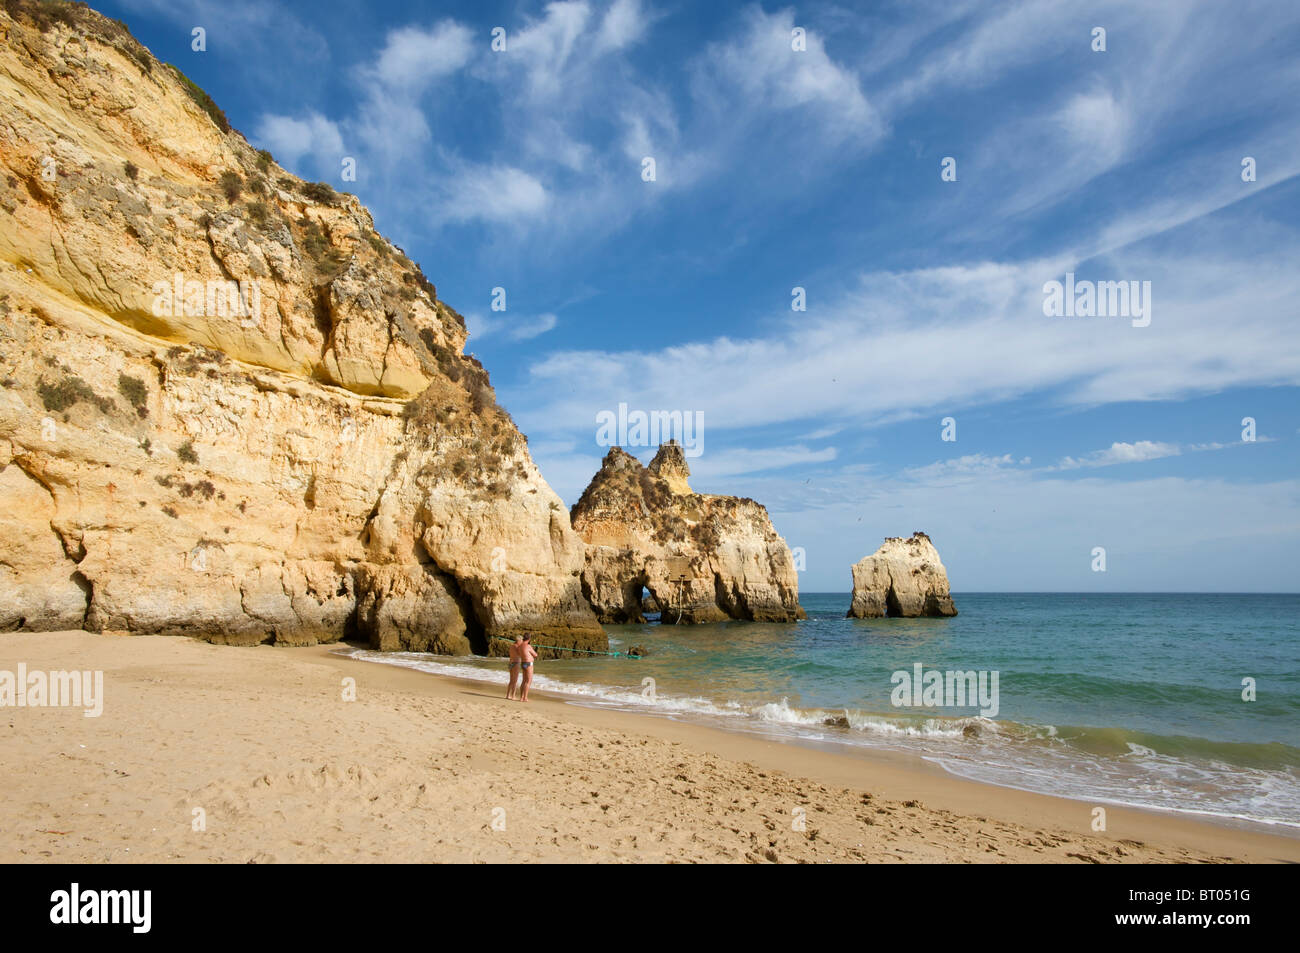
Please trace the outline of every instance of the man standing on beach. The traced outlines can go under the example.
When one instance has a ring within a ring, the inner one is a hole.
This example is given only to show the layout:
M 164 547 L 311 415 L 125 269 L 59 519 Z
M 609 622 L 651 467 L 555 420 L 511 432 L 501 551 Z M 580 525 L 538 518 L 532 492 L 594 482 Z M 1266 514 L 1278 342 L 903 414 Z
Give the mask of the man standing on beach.
M 524 643 L 522 636 L 516 636 L 515 642 L 511 644 L 509 651 L 509 679 L 506 699 L 513 700 L 521 669 L 521 661 L 520 653 Z
M 537 651 L 530 644 L 530 635 L 525 634 L 519 647 L 520 666 L 523 678 L 521 689 L 521 701 L 528 702 L 528 693 L 533 677 L 533 664 L 538 656 Z

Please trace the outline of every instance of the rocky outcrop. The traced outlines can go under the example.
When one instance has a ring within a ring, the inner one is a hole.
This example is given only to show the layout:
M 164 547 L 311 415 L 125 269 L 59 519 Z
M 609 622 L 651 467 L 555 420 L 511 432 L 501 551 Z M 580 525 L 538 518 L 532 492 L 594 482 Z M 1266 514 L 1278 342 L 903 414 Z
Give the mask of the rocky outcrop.
M 957 611 L 951 600 L 947 575 L 938 553 L 928 536 L 922 532 L 914 532 L 910 538 L 888 538 L 875 553 L 862 559 L 852 567 L 853 589 L 849 618 L 941 616 L 955 616 Z
M 157 62 L 122 26 L 83 7 L 10 0 L 0 12 L 0 631 L 66 628 L 184 634 L 230 643 L 310 643 L 354 635 L 381 649 L 493 652 L 518 630 L 560 648 L 605 649 L 608 643 L 581 589 L 585 547 L 475 358 L 464 355 L 465 324 L 407 255 L 376 233 L 370 215 L 355 197 L 296 179 L 230 129 L 219 109 L 174 69 Z
M 582 587 L 602 623 L 644 622 L 642 595 L 643 586 L 661 609 L 661 622 L 702 623 L 736 619 L 759 621 L 788 621 L 805 617 L 798 603 L 798 578 L 788 546 L 775 531 L 764 507 L 750 499 L 693 493 L 688 483 L 689 469 L 680 444 L 672 442 L 662 445 L 648 468 L 621 448 L 613 447 L 571 513 L 573 527 L 588 544 Z

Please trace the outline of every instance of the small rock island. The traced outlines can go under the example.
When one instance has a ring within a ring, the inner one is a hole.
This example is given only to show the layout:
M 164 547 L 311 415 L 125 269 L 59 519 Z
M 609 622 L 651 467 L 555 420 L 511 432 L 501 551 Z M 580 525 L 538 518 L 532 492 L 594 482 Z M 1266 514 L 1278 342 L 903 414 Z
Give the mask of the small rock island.
M 673 440 L 661 445 L 648 467 L 620 447 L 612 447 L 570 515 L 573 528 L 587 545 L 585 565 L 581 575 L 583 593 L 603 624 L 644 622 L 642 589 L 648 589 L 666 623 L 708 623 L 732 619 L 761 622 L 789 622 L 805 617 L 798 603 L 798 579 L 792 555 L 784 539 L 777 534 L 764 507 L 749 498 L 695 493 L 688 484 L 689 469 L 681 444 Z
M 853 589 L 851 606 L 847 618 L 911 617 L 933 616 L 938 617 L 956 616 L 957 612 L 950 595 L 948 577 L 936 549 L 928 536 L 919 530 L 907 539 L 895 537 L 887 538 L 875 553 L 862 559 L 852 566 Z

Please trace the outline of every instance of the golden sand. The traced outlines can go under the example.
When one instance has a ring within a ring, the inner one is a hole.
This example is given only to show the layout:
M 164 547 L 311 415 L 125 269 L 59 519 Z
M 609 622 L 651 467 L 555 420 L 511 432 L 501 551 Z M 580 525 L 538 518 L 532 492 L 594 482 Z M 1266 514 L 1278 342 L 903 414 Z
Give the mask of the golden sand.
M 528 705 L 506 701 L 494 687 L 333 656 L 331 648 L 233 648 L 168 637 L 120 637 L 73 632 L 0 635 L 0 669 L 103 670 L 104 714 L 91 719 L 75 708 L 0 708 L 0 756 L 6 774 L 0 808 L 0 861 L 7 862 L 775 862 L 1101 862 L 1300 861 L 1300 839 L 1135 810 L 1107 808 L 1107 832 L 1091 831 L 1093 805 L 963 781 L 911 758 L 825 752 L 648 716 L 580 707 L 537 691 Z M 355 701 L 344 701 L 347 678 L 355 679 Z

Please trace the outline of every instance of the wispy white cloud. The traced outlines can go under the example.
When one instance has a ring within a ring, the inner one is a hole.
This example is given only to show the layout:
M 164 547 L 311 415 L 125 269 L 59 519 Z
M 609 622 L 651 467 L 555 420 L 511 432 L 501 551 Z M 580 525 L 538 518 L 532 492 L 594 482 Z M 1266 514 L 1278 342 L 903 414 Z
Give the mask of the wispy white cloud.
M 639 42 L 643 37 L 650 24 L 650 19 L 640 0 L 615 0 L 605 13 L 596 36 L 595 45 L 597 53 L 620 50 Z
M 442 200 L 432 209 L 432 218 L 449 222 L 463 222 L 477 219 L 518 226 L 540 215 L 547 208 L 550 198 L 544 185 L 536 177 L 519 168 L 470 164 L 457 169 L 437 187 Z
M 1029 0 L 1011 7 L 983 7 L 978 14 L 966 20 L 962 29 L 949 29 L 943 41 L 913 63 L 884 92 L 883 101 L 888 114 L 896 113 L 927 97 L 949 90 L 985 86 L 1031 61 L 1057 55 L 1072 42 L 1078 42 L 1069 27 L 1069 3 L 1064 0 Z M 933 21 L 936 30 L 950 25 L 946 19 Z
M 333 174 L 343 150 L 356 157 L 371 186 L 401 191 L 378 202 L 402 213 L 420 207 L 422 229 L 480 221 L 533 235 L 545 233 L 547 241 L 608 233 L 658 204 L 665 195 L 720 178 L 739 162 L 756 163 L 758 141 L 784 152 L 763 160 L 773 182 L 785 177 L 787 159 L 839 163 L 874 146 L 885 130 L 854 69 L 830 56 L 820 35 L 809 33 L 805 51 L 791 50 L 792 11 L 767 13 L 757 6 L 744 8 L 728 36 L 714 40 L 687 62 L 688 94 L 674 97 L 662 82 L 646 80 L 626 59 L 664 15 L 638 0 L 614 0 L 606 4 L 563 0 L 547 4 L 540 14 L 506 26 L 506 49 L 492 53 L 486 39 L 455 20 L 390 30 L 381 49 L 352 69 L 360 88 L 360 104 L 351 114 L 328 117 L 337 136 L 306 136 L 312 118 L 267 114 L 256 127 L 259 140 L 284 146 L 286 161 L 309 164 L 317 174 Z M 472 151 L 433 136 L 429 107 L 444 97 L 433 91 L 451 82 L 478 81 L 510 132 L 510 150 L 494 155 L 491 141 Z M 655 182 L 642 182 L 642 158 L 656 159 Z M 422 183 L 402 173 L 417 161 L 428 169 Z
M 507 312 L 497 313 L 489 317 L 477 312 L 466 315 L 466 322 L 471 342 L 476 343 L 490 336 L 501 336 L 517 341 L 533 339 L 554 329 L 558 323 L 557 315 L 549 312 L 535 315 L 517 315 Z
M 1134 328 L 1126 318 L 1044 318 L 1042 285 L 1074 266 L 1068 258 L 864 274 L 857 289 L 818 309 L 818 317 L 773 315 L 770 335 L 747 338 L 717 337 L 647 351 L 567 350 L 553 353 L 532 365 L 526 387 L 551 397 L 520 414 L 527 427 L 543 430 L 586 427 L 596 409 L 626 401 L 631 406 L 681 406 L 704 411 L 712 429 L 739 429 L 802 421 L 837 425 L 847 420 L 868 427 L 927 413 L 986 404 L 1037 392 L 1050 393 L 1053 403 L 1079 406 L 1208 394 L 1234 386 L 1300 384 L 1300 353 L 1292 347 L 1293 301 L 1300 299 L 1300 274 L 1295 273 L 1296 238 L 1282 236 L 1270 253 L 1207 258 L 1174 250 L 1162 255 L 1135 250 L 1107 262 L 1108 273 L 1146 278 L 1153 281 L 1153 320 L 1148 328 Z M 1225 347 L 1224 314 L 1234 314 L 1232 347 Z
M 1138 463 L 1191 453 L 1218 450 L 1274 442 L 1276 438 L 1259 434 L 1253 441 L 1209 442 L 1182 444 L 1159 441 L 1114 442 L 1110 447 L 1076 457 L 1066 456 L 1056 465 L 1044 469 L 1048 471 L 1101 467 L 1130 463 Z
M 1076 94 L 1058 111 L 1056 117 L 1074 148 L 1099 153 L 1103 165 L 1113 165 L 1125 152 L 1132 118 L 1112 92 L 1102 89 Z
M 429 28 L 405 27 L 394 30 L 387 35 L 384 46 L 372 64 L 361 67 L 359 75 L 382 86 L 388 94 L 412 98 L 422 94 L 435 80 L 458 71 L 470 61 L 476 40 L 469 28 L 453 21 L 444 21 Z
M 770 446 L 761 449 L 727 448 L 720 451 L 708 451 L 706 439 L 704 455 L 690 462 L 693 484 L 698 490 L 705 482 L 739 474 L 755 473 L 783 469 L 788 467 L 827 463 L 835 460 L 838 455 L 837 448 L 830 447 L 813 450 L 802 445 Z M 716 492 L 725 492 L 719 488 Z
M 256 132 L 256 139 L 272 152 L 283 166 L 295 166 L 307 155 L 339 157 L 343 155 L 343 140 L 337 124 L 314 111 L 301 118 L 275 115 L 263 115 Z
M 360 92 L 360 104 L 353 113 L 329 119 L 312 110 L 300 117 L 271 113 L 261 115 L 254 130 L 254 139 L 271 150 L 281 163 L 306 175 L 320 175 L 333 180 L 345 154 L 356 160 L 360 175 L 381 179 L 385 170 L 411 166 L 421 158 L 433 138 L 424 102 L 431 87 L 464 68 L 474 51 L 474 38 L 469 28 L 448 19 L 427 28 L 403 27 L 388 32 L 383 46 L 371 60 L 360 63 L 350 71 Z
M 1081 457 L 1065 457 L 1054 469 L 1074 469 L 1082 467 L 1103 467 L 1119 464 L 1140 462 L 1180 455 L 1182 451 L 1178 444 L 1144 440 L 1131 443 L 1123 442 L 1115 442 L 1108 448 L 1095 451 Z
M 806 34 L 805 49 L 795 49 L 791 37 L 796 26 L 793 9 L 770 14 L 755 5 L 744 12 L 739 37 L 713 42 L 695 62 L 694 94 L 710 106 L 714 114 L 732 123 L 750 122 L 767 107 L 783 113 L 798 109 L 817 116 L 823 131 L 838 139 L 874 139 L 882 133 L 880 117 L 868 100 L 856 72 L 829 56 L 821 36 L 815 32 Z
M 954 480 L 971 480 L 980 478 L 997 471 L 1018 466 L 1026 466 L 1032 461 L 1027 457 L 1016 459 L 1010 453 L 997 456 L 980 453 L 974 453 L 922 466 L 916 466 L 905 468 L 902 473 L 904 478 L 931 484 L 940 483 L 949 483 Z

